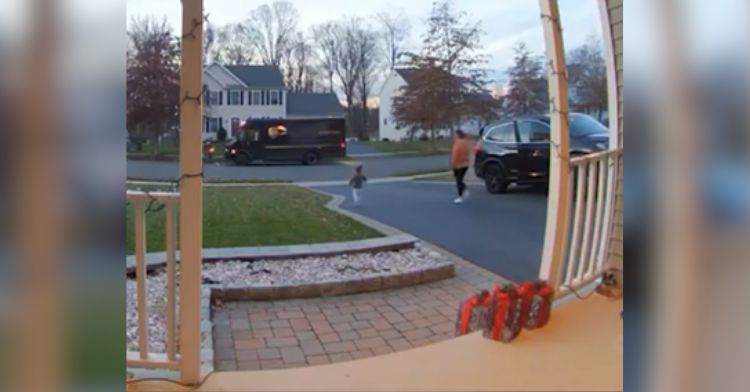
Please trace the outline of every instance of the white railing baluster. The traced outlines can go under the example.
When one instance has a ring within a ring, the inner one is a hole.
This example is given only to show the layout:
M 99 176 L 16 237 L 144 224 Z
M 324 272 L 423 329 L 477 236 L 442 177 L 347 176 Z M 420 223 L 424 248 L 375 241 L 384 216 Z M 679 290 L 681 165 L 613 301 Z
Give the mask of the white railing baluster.
M 589 264 L 588 275 L 593 275 L 597 269 L 601 266 L 602 262 L 599 248 L 602 236 L 602 224 L 604 212 L 604 202 L 606 198 L 605 190 L 606 192 L 607 160 L 607 159 L 597 161 L 598 171 L 598 185 L 595 215 L 594 231 Z
M 605 161 L 607 165 L 608 180 L 607 185 L 607 194 L 605 204 L 604 224 L 603 225 L 603 236 L 599 250 L 603 265 L 606 261 L 607 255 L 607 251 L 609 244 L 611 223 L 614 218 L 615 201 L 617 189 L 617 177 L 619 161 L 622 156 L 621 153 L 608 156 Z
M 572 230 L 573 232 L 573 238 L 570 244 L 570 249 L 568 261 L 568 267 L 565 282 L 566 285 L 571 285 L 574 281 L 576 268 L 579 262 L 578 258 L 580 247 L 581 223 L 582 218 L 584 195 L 585 190 L 584 185 L 585 173 L 583 165 L 578 165 L 576 168 L 576 174 L 575 178 L 576 184 L 575 212 Z
M 178 193 L 127 191 L 127 201 L 131 203 L 134 217 L 135 255 L 135 268 L 138 327 L 138 352 L 127 352 L 127 366 L 136 368 L 167 369 L 179 370 L 181 361 L 177 343 L 177 320 L 178 304 L 176 300 L 177 283 L 176 276 L 176 252 L 177 246 L 176 211 L 180 197 Z M 167 328 L 166 354 L 150 353 L 148 328 L 149 324 L 146 254 L 147 249 L 146 212 L 146 205 L 153 201 L 165 204 L 165 245 L 167 264 L 166 268 L 167 280 L 166 316 Z
M 592 228 L 592 220 L 594 213 L 594 202 L 597 178 L 597 174 L 594 169 L 592 161 L 585 164 L 587 173 L 587 184 L 586 207 L 585 218 L 583 223 L 584 231 L 582 242 L 582 248 L 577 277 L 579 282 L 583 281 L 589 276 L 585 275 L 587 270 L 586 266 L 590 251 Z
M 167 296 L 166 300 L 167 314 L 167 356 L 170 361 L 176 360 L 176 290 L 175 256 L 176 250 L 175 237 L 175 223 L 174 214 L 175 204 L 167 202 L 165 216 L 165 246 L 167 266 L 167 274 L 166 278 L 167 284 Z
M 557 285 L 564 284 L 568 281 L 569 269 L 572 262 L 569 257 L 568 253 L 570 248 L 572 231 L 574 227 L 571 223 L 572 221 L 569 217 L 567 223 L 566 221 L 563 243 L 564 243 L 563 254 L 565 258 L 565 263 L 561 267 L 563 270 L 561 274 L 560 282 L 557 282 Z M 575 168 L 569 166 L 568 186 L 567 189 L 574 189 L 575 185 Z M 574 201 L 571 196 L 567 198 L 567 203 L 566 208 L 568 217 L 573 216 Z
M 148 358 L 149 347 L 148 330 L 149 320 L 148 320 L 146 276 L 146 264 L 145 260 L 146 246 L 146 230 L 144 204 L 141 200 L 133 203 L 134 213 L 135 254 L 136 258 L 135 273 L 137 284 L 137 304 L 139 343 L 139 349 L 140 357 L 143 361 Z
M 571 193 L 575 192 L 575 198 L 569 197 L 567 223 L 563 225 L 565 232 L 560 234 L 565 245 L 565 252 L 567 265 L 563 265 L 565 272 L 559 282 L 552 282 L 559 290 L 558 295 L 563 295 L 573 289 L 579 288 L 591 282 L 601 272 L 607 260 L 606 250 L 609 242 L 610 230 L 616 193 L 616 173 L 622 161 L 623 149 L 617 149 L 570 159 L 569 168 L 576 174 L 568 177 L 572 184 L 567 187 Z M 543 271 L 539 276 L 544 276 Z

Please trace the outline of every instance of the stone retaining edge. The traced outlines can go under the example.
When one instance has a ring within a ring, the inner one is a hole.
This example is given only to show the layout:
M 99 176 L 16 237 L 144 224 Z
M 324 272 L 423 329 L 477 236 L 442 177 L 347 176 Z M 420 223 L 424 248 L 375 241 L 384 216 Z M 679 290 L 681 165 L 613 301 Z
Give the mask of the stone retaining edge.
M 211 285 L 211 300 L 220 300 L 226 302 L 233 301 L 260 300 L 280 300 L 347 295 L 404 287 L 433 282 L 454 277 L 455 273 L 454 263 L 447 263 L 441 265 L 403 273 L 378 276 L 372 276 L 343 281 L 333 281 L 295 285 L 273 286 L 269 285 L 263 286 L 229 286 Z

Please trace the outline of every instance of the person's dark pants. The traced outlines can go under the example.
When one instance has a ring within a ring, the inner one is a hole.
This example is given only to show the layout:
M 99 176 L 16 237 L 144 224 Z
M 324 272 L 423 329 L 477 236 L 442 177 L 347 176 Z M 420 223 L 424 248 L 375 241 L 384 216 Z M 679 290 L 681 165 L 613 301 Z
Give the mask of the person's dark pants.
M 468 168 L 469 167 L 466 167 L 462 168 L 457 168 L 453 170 L 458 192 L 459 197 L 462 197 L 464 192 L 466 189 L 466 185 L 464 182 L 464 178 L 467 172 Z

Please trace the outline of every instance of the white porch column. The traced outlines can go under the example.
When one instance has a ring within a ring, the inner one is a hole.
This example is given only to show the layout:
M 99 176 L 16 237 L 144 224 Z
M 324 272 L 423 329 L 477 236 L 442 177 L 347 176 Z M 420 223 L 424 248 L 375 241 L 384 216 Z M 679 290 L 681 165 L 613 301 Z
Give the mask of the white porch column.
M 551 134 L 549 184 L 549 191 L 545 239 L 539 278 L 547 280 L 556 288 L 561 280 L 565 254 L 565 237 L 568 220 L 570 195 L 569 190 L 569 134 L 568 111 L 568 92 L 567 73 L 559 12 L 557 0 L 540 0 L 543 26 L 545 35 L 550 101 Z
M 180 364 L 182 382 L 194 384 L 200 381 L 200 350 L 201 342 L 200 325 L 202 222 L 202 140 L 201 135 L 202 111 L 202 44 L 203 0 L 182 0 L 183 7 L 182 30 L 182 55 L 180 89 L 180 194 L 179 244 L 180 250 Z

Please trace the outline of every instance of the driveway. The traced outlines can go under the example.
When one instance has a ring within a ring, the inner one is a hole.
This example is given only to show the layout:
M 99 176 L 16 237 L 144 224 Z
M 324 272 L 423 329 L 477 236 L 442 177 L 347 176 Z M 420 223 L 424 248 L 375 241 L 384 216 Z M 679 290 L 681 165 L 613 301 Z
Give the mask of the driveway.
M 435 155 L 433 156 L 394 156 L 361 158 L 341 163 L 331 162 L 324 162 L 316 166 L 306 166 L 297 164 L 254 165 L 243 167 L 239 167 L 224 163 L 219 164 L 215 163 L 204 165 L 204 174 L 206 178 L 213 179 L 250 180 L 254 179 L 283 180 L 298 182 L 303 181 L 326 181 L 347 180 L 353 175 L 354 165 L 363 164 L 368 178 L 381 178 L 421 171 L 433 171 L 448 170 L 448 155 Z M 179 170 L 179 162 L 163 161 L 145 161 L 127 160 L 127 177 L 133 177 L 155 179 L 173 179 L 177 177 Z
M 438 183 L 402 182 L 401 183 L 373 184 L 364 189 L 362 206 L 352 206 L 348 187 L 320 187 L 321 190 L 347 196 L 342 207 L 377 220 L 419 237 L 510 280 L 517 281 L 537 278 L 542 252 L 546 215 L 547 197 L 536 191 L 513 188 L 507 194 L 493 195 L 486 193 L 482 185 L 470 184 L 471 197 L 464 204 L 454 205 L 455 191 L 452 183 Z

